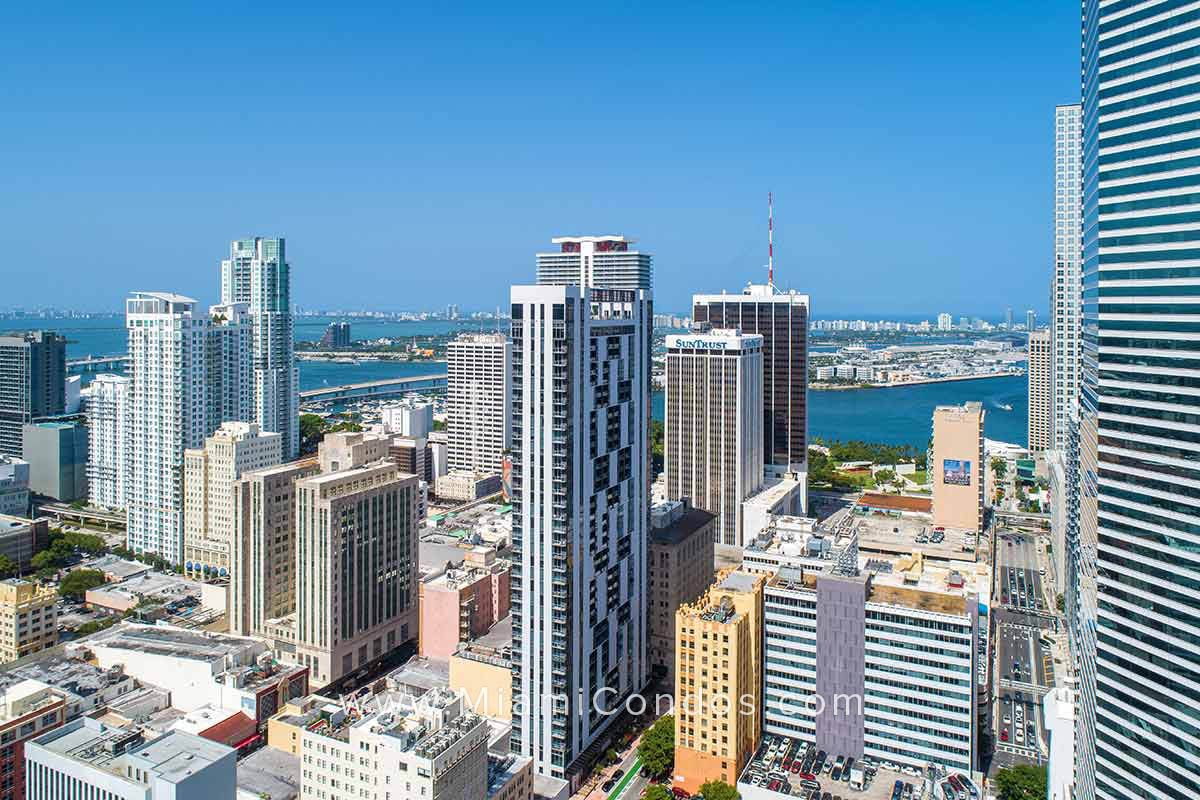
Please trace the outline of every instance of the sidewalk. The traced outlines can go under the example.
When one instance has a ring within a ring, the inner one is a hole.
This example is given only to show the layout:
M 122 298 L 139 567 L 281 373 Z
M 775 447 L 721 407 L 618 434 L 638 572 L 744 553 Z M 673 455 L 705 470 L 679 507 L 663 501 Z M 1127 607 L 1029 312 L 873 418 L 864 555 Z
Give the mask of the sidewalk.
M 625 774 L 618 786 L 609 791 L 616 792 L 624 788 L 627 783 L 627 779 L 636 774 L 635 766 L 640 769 L 637 753 L 637 748 L 643 735 L 648 727 L 632 740 L 628 748 L 618 752 L 619 758 L 618 763 L 593 773 L 593 775 L 579 792 L 571 796 L 572 800 L 607 800 L 610 793 L 604 791 L 600 788 L 616 770 L 621 769 L 625 770 Z

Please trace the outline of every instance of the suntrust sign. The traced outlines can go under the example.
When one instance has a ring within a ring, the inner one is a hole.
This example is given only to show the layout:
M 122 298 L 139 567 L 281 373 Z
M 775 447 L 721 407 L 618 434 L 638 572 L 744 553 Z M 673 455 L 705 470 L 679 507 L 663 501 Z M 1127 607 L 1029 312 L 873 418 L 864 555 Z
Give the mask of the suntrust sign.
M 722 340 L 688 339 L 677 338 L 668 346 L 677 348 L 686 349 L 725 350 L 730 342 Z

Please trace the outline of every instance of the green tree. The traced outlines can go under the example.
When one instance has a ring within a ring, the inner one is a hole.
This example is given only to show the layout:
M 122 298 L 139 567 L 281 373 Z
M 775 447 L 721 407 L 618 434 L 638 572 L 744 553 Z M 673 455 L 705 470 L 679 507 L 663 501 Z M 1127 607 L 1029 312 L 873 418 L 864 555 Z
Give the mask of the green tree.
M 1047 794 L 1047 771 L 1045 767 L 1037 767 L 1022 764 L 1009 768 L 1004 768 L 997 771 L 995 779 L 995 784 L 999 794 L 999 800 L 1043 800 Z
M 670 790 L 659 784 L 653 784 L 648 787 L 642 796 L 643 800 L 674 800 L 673 796 Z
M 725 782 L 718 780 L 712 780 L 703 784 L 700 788 L 700 795 L 706 800 L 739 800 L 740 796 L 734 788 Z
M 1007 471 L 1007 462 L 1002 458 L 998 457 L 994 457 L 991 462 L 991 467 L 997 479 L 1002 480 L 1006 477 Z
M 894 482 L 896 479 L 896 473 L 890 469 L 881 469 L 874 473 L 875 480 L 880 484 L 885 484 Z
M 7 578 L 15 576 L 19 571 L 17 563 L 5 554 L 0 554 L 0 578 Z
M 652 474 L 656 474 L 663 469 L 664 459 L 664 447 L 665 427 L 662 421 L 651 419 L 649 432 L 651 447 L 651 454 L 653 465 Z
M 667 715 L 657 720 L 642 737 L 638 745 L 638 754 L 651 774 L 658 776 L 668 773 L 674 767 L 674 751 L 675 741 L 673 716 Z
M 59 584 L 59 592 L 61 596 L 82 599 L 87 590 L 103 585 L 107 582 L 103 572 L 99 570 L 85 569 L 78 569 L 67 574 Z
M 1060 613 L 1065 611 L 1065 598 L 1063 594 L 1059 593 L 1056 598 L 1056 605 L 1057 609 Z
M 116 615 L 111 615 L 100 619 L 87 622 L 79 626 L 75 631 L 76 636 L 86 636 L 108 628 L 115 624 L 121 618 Z

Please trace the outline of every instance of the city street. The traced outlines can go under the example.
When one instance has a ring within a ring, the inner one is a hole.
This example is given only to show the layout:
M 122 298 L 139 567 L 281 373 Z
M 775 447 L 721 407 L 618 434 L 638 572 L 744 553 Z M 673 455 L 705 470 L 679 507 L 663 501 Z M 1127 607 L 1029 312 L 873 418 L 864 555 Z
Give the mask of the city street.
M 1002 530 L 997 533 L 996 639 L 995 644 L 998 694 L 992 770 L 1023 763 L 1036 764 L 1045 761 L 1047 745 L 1041 702 L 1044 691 L 1055 683 L 1052 651 L 1047 637 L 1058 629 L 1052 599 L 1043 582 L 1036 538 L 1033 534 Z

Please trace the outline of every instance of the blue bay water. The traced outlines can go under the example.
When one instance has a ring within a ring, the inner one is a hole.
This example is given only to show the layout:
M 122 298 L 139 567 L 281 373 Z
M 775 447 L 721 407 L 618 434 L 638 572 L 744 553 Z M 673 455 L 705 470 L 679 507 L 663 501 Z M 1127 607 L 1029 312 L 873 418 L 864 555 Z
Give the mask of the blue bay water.
M 935 406 L 977 400 L 986 406 L 985 431 L 987 438 L 1026 445 L 1027 383 L 1023 375 L 919 385 L 910 387 L 809 392 L 809 437 L 925 446 L 930 438 L 932 413 Z M 68 358 L 126 353 L 126 336 L 121 317 L 85 319 L 37 320 L 0 320 L 0 330 L 52 329 L 68 337 Z M 445 372 L 444 362 L 362 362 L 352 365 L 321 361 L 299 361 L 301 390 L 391 378 Z M 461 331 L 480 330 L 480 322 L 350 320 L 354 339 L 434 336 Z M 294 327 L 297 341 L 316 341 L 333 317 L 299 317 Z M 652 412 L 656 419 L 663 419 L 663 396 L 655 393 Z M 494 330 L 494 323 L 484 323 L 484 330 Z

